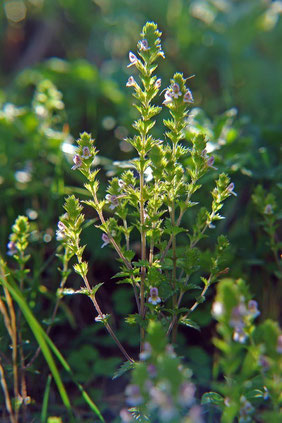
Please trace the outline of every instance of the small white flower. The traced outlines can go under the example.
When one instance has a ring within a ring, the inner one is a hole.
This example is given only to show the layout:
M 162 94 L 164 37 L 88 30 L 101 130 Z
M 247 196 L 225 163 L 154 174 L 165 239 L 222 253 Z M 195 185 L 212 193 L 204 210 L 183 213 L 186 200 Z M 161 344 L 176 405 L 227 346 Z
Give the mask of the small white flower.
M 192 93 L 188 88 L 185 94 L 184 93 L 183 101 L 187 103 L 193 103 L 194 101 Z
M 130 76 L 128 79 L 127 83 L 126 84 L 127 87 L 135 86 L 137 85 L 135 80 L 133 76 Z
M 248 311 L 253 318 L 254 318 L 260 315 L 260 312 L 258 308 L 258 304 L 257 301 L 253 300 L 250 300 L 248 303 Z
M 58 229 L 61 231 L 65 231 L 66 227 L 64 223 L 60 221 L 59 220 L 57 227 L 58 225 Z
M 143 403 L 143 399 L 141 395 L 139 387 L 136 385 L 129 385 L 126 387 L 125 394 L 127 397 L 127 402 L 129 405 L 130 406 L 137 406 Z
M 172 103 L 173 101 L 173 97 L 171 92 L 168 88 L 165 93 L 165 101 L 164 99 L 163 104 L 167 105 Z
M 161 86 L 161 78 L 158 78 L 155 83 L 155 85 L 154 83 L 155 88 L 159 89 Z
M 130 67 L 136 65 L 138 61 L 137 57 L 131 52 L 129 52 L 129 58 L 130 64 L 126 67 Z
M 277 342 L 277 346 L 276 351 L 280 354 L 282 354 L 282 335 L 279 335 L 278 338 Z
M 144 40 L 140 40 L 138 43 L 138 46 L 141 51 L 146 51 L 150 49 L 149 44 L 148 46 L 148 41 L 146 39 L 142 39 Z
M 221 302 L 217 301 L 215 301 L 212 306 L 212 312 L 213 316 L 217 318 L 218 317 L 222 316 L 224 309 L 223 304 Z
M 181 385 L 180 390 L 179 396 L 178 400 L 180 405 L 185 406 L 189 406 L 194 402 L 195 398 L 194 396 L 195 394 L 196 389 L 194 384 L 192 383 L 186 382 Z
M 114 210 L 119 204 L 118 199 L 116 195 L 113 195 L 107 194 L 105 198 L 106 198 L 106 199 L 110 204 L 109 208 L 112 210 Z
M 227 191 L 231 194 L 235 196 L 237 196 L 237 194 L 233 191 L 235 187 L 235 185 L 233 182 L 229 184 L 227 188 Z
M 87 159 L 91 157 L 91 154 L 89 148 L 90 147 L 84 146 L 82 150 L 82 156 L 80 156 L 84 159 Z
M 58 230 L 56 232 L 56 240 L 59 241 L 60 241 L 66 238 L 66 235 L 64 231 Z
M 236 342 L 243 343 L 241 344 L 245 343 L 246 339 L 247 339 L 247 335 L 241 327 L 236 327 L 233 334 L 233 340 Z
M 120 188 L 120 190 L 124 188 L 126 184 L 125 183 L 122 179 L 119 179 L 118 182 L 118 184 Z
M 161 302 L 161 300 L 159 296 L 158 295 L 158 288 L 154 287 L 153 287 L 151 288 L 150 289 L 150 297 L 148 298 L 148 302 L 154 305 L 156 305 Z
M 146 342 L 145 341 L 143 349 L 140 353 L 139 356 L 140 360 L 144 361 L 145 360 L 151 356 L 152 350 L 150 343 Z
M 95 321 L 98 322 L 103 322 L 111 315 L 107 314 L 101 314 L 103 315 L 99 315 L 95 317 Z
M 171 87 L 172 92 L 171 93 L 172 97 L 176 99 L 182 95 L 182 91 L 181 93 L 179 85 L 180 84 L 174 83 Z
M 217 170 L 217 168 L 213 166 L 214 162 L 214 156 L 210 156 L 207 160 L 206 165 L 211 168 Z
M 103 233 L 101 238 L 102 238 L 103 243 L 101 247 L 102 248 L 103 248 L 109 244 L 110 242 L 110 240 L 107 234 L 105 233 Z
M 74 170 L 79 169 L 77 168 L 81 167 L 82 163 L 81 157 L 77 154 L 75 154 L 74 158 L 73 156 L 74 167 L 73 165 L 71 169 Z
M 7 254 L 11 256 L 17 253 L 17 250 L 15 242 L 11 241 L 9 241 L 7 245 L 8 250 Z
M 267 215 L 273 214 L 273 208 L 271 204 L 267 204 L 264 209 L 264 214 L 268 214 Z

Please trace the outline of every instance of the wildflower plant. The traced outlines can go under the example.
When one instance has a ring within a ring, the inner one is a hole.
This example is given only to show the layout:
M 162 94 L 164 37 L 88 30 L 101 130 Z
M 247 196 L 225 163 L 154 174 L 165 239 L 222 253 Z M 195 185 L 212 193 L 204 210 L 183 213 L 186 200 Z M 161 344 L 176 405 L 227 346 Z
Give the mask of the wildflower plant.
M 269 319 L 260 324 L 255 323 L 260 314 L 259 304 L 251 298 L 248 288 L 244 280 L 225 279 L 220 281 L 217 287 L 217 294 L 212 307 L 213 317 L 218 321 L 217 330 L 217 335 L 214 339 L 214 344 L 221 353 L 214 367 L 215 388 L 217 392 L 210 392 L 203 395 L 202 404 L 206 407 L 214 406 L 221 410 L 221 422 L 226 423 L 233 422 L 236 417 L 240 423 L 256 422 L 255 415 L 259 411 L 262 421 L 279 422 L 281 416 L 280 412 L 281 402 L 281 376 L 282 366 L 281 331 L 277 323 Z M 224 375 L 225 381 L 219 382 L 221 375 Z
M 178 325 L 182 324 L 194 328 L 199 327 L 189 316 L 205 299 L 209 287 L 218 280 L 221 274 L 227 272 L 223 258 L 229 243 L 224 235 L 219 236 L 208 266 L 204 271 L 204 276 L 196 276 L 199 280 L 194 282 L 195 276 L 199 270 L 200 252 L 198 244 L 223 216 L 220 212 L 226 199 L 232 195 L 236 196 L 234 185 L 226 174 L 220 174 L 211 193 L 210 209 L 203 207 L 199 208 L 194 222 L 190 228 L 183 227 L 183 216 L 199 204 L 193 198 L 196 192 L 202 188 L 201 178 L 214 167 L 214 157 L 208 155 L 205 135 L 197 134 L 186 140 L 185 131 L 189 109 L 194 100 L 186 78 L 180 73 L 175 73 L 168 87 L 161 91 L 162 80 L 155 73 L 158 66 L 158 61 L 164 59 L 160 38 L 161 34 L 156 24 L 149 22 L 143 28 L 137 47 L 137 54 L 129 52 L 129 66 L 139 77 L 130 76 L 125 86 L 133 89 L 134 105 L 140 117 L 132 124 L 136 134 L 125 140 L 135 149 L 136 157 L 130 161 L 131 168 L 110 179 L 105 198 L 99 191 L 98 169 L 93 168 L 93 163 L 98 152 L 95 146 L 95 141 L 90 134 L 82 133 L 79 139 L 72 169 L 76 172 L 81 172 L 85 179 L 85 187 L 92 198 L 81 202 L 73 195 L 66 199 L 65 212 L 58 224 L 57 238 L 62 244 L 68 257 L 76 256 L 74 269 L 84 281 L 84 287 L 74 293 L 86 293 L 90 298 L 97 313 L 96 319 L 102 322 L 128 361 L 134 362 L 119 341 L 110 324 L 110 316 L 104 315 L 95 296 L 101 284 L 92 285 L 88 280 L 88 264 L 83 257 L 85 246 L 81 246 L 80 237 L 84 222 L 82 203 L 94 209 L 99 219 L 97 226 L 102 232 L 101 248 L 112 247 L 117 254 L 121 267 L 115 278 L 132 286 L 136 303 L 136 313 L 126 317 L 126 323 L 140 327 L 140 357 L 146 356 L 146 335 L 152 322 L 160 322 L 161 329 L 172 342 L 176 342 Z M 162 107 L 154 102 L 164 92 L 163 106 L 168 109 L 169 117 L 163 121 L 165 128 L 164 139 L 154 138 L 153 129 Z M 168 389 L 176 390 L 174 397 L 170 397 L 173 412 L 167 421 L 178 421 L 179 403 L 175 409 L 174 401 L 180 388 L 180 381 L 177 390 L 173 383 Z M 140 395 L 141 411 L 144 416 L 150 411 L 144 398 Z M 140 241 L 140 250 L 133 250 L 136 236 Z M 69 288 L 61 289 L 61 294 L 69 294 Z M 181 375 L 181 383 L 190 383 L 189 378 L 185 382 Z M 127 388 L 135 390 L 133 396 L 138 397 L 136 388 Z M 188 292 L 189 303 L 185 297 Z M 138 389 L 144 390 L 139 383 Z

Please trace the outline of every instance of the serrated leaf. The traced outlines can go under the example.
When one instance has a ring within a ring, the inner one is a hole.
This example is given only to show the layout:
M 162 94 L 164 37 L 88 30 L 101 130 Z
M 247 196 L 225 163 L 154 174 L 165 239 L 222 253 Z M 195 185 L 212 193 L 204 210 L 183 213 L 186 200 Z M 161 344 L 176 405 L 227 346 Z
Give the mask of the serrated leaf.
M 179 324 L 180 323 L 184 325 L 195 329 L 199 331 L 200 331 L 200 328 L 198 324 L 192 320 L 187 318 L 183 318 L 179 320 Z
M 208 392 L 203 395 L 201 399 L 201 404 L 207 404 L 222 405 L 224 401 L 224 399 L 220 394 L 213 392 Z
M 124 362 L 114 374 L 112 378 L 113 380 L 118 378 L 130 370 L 134 368 L 134 363 L 127 361 L 128 362 Z
M 95 295 L 100 287 L 104 284 L 103 283 L 99 283 L 97 284 L 93 287 L 91 291 L 93 295 Z

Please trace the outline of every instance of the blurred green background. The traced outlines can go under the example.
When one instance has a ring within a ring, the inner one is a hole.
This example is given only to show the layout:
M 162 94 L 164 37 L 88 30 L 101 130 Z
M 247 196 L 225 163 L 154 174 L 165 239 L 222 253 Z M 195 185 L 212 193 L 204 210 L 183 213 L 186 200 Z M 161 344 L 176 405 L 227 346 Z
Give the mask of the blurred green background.
M 227 218 L 215 230 L 211 240 L 203 243 L 204 249 L 211 246 L 221 231 L 228 235 L 232 246 L 229 265 L 231 277 L 244 277 L 258 300 L 263 317 L 278 318 L 281 293 L 277 295 L 278 281 L 275 263 L 258 213 L 251 199 L 256 186 L 262 184 L 266 190 L 281 199 L 282 71 L 282 2 L 266 0 L 114 0 L 3 0 L 0 9 L 0 186 L 1 191 L 0 212 L 1 253 L 5 254 L 10 227 L 18 214 L 27 214 L 32 222 L 33 279 L 37 292 L 29 302 L 41 322 L 48 318 L 59 281 L 57 269 L 55 230 L 65 194 L 81 193 L 82 179 L 71 168 L 74 141 L 84 129 L 96 137 L 102 174 L 102 192 L 107 178 L 116 172 L 115 162 L 131 159 L 133 152 L 123 139 L 132 132 L 131 124 L 136 115 L 131 105 L 132 98 L 125 85 L 131 70 L 127 69 L 129 50 L 135 50 L 141 28 L 147 20 L 156 21 L 163 34 L 162 41 L 166 59 L 157 69 L 164 88 L 176 70 L 187 76 L 196 75 L 189 83 L 195 100 L 189 119 L 188 132 L 205 131 L 209 139 L 209 150 L 213 152 L 218 171 L 227 171 L 235 183 L 238 197 L 228 201 L 224 209 Z M 113 345 L 104 335 L 103 329 L 93 325 L 92 311 L 86 299 L 77 298 L 64 301 L 54 333 L 55 342 L 69 360 L 75 371 L 95 396 L 107 398 L 109 419 L 121 403 L 121 386 L 108 381 L 112 372 L 121 361 Z M 123 321 L 124 314 L 134 311 L 131 295 L 125 287 L 116 289 L 110 279 L 117 268 L 113 253 L 106 249 L 101 250 L 100 232 L 90 229 L 84 237 L 88 245 L 86 255 L 94 266 L 92 272 L 96 281 L 108 282 L 99 292 L 103 308 L 114 316 L 121 340 L 127 340 L 134 352 L 138 341 L 133 330 L 131 339 Z M 193 348 L 190 363 L 201 386 L 206 387 L 210 378 L 210 321 L 204 308 L 196 313 L 198 320 L 204 326 L 205 342 L 202 335 L 192 335 Z M 215 173 L 206 179 L 207 191 L 198 200 L 206 204 Z M 160 118 L 155 133 L 162 137 L 163 126 Z M 187 332 L 183 331 L 181 343 L 185 349 Z M 80 286 L 80 281 L 73 276 L 72 286 Z M 281 218 L 278 200 L 277 221 Z M 95 389 L 98 380 L 103 389 Z

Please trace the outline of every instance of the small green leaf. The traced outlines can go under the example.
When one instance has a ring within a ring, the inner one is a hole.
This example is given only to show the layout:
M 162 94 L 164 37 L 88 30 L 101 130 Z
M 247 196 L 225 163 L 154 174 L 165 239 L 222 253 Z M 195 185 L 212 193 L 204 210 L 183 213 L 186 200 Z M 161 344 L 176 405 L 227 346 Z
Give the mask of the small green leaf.
M 220 394 L 213 392 L 208 392 L 203 395 L 201 399 L 201 404 L 207 404 L 222 405 L 224 401 L 224 399 Z
M 200 328 L 198 324 L 192 320 L 187 318 L 182 318 L 179 320 L 179 324 L 180 323 L 184 325 L 195 329 L 199 331 L 200 331 Z
M 134 363 L 127 361 L 128 362 L 124 362 L 114 374 L 112 378 L 113 380 L 118 378 L 130 370 L 134 368 Z

